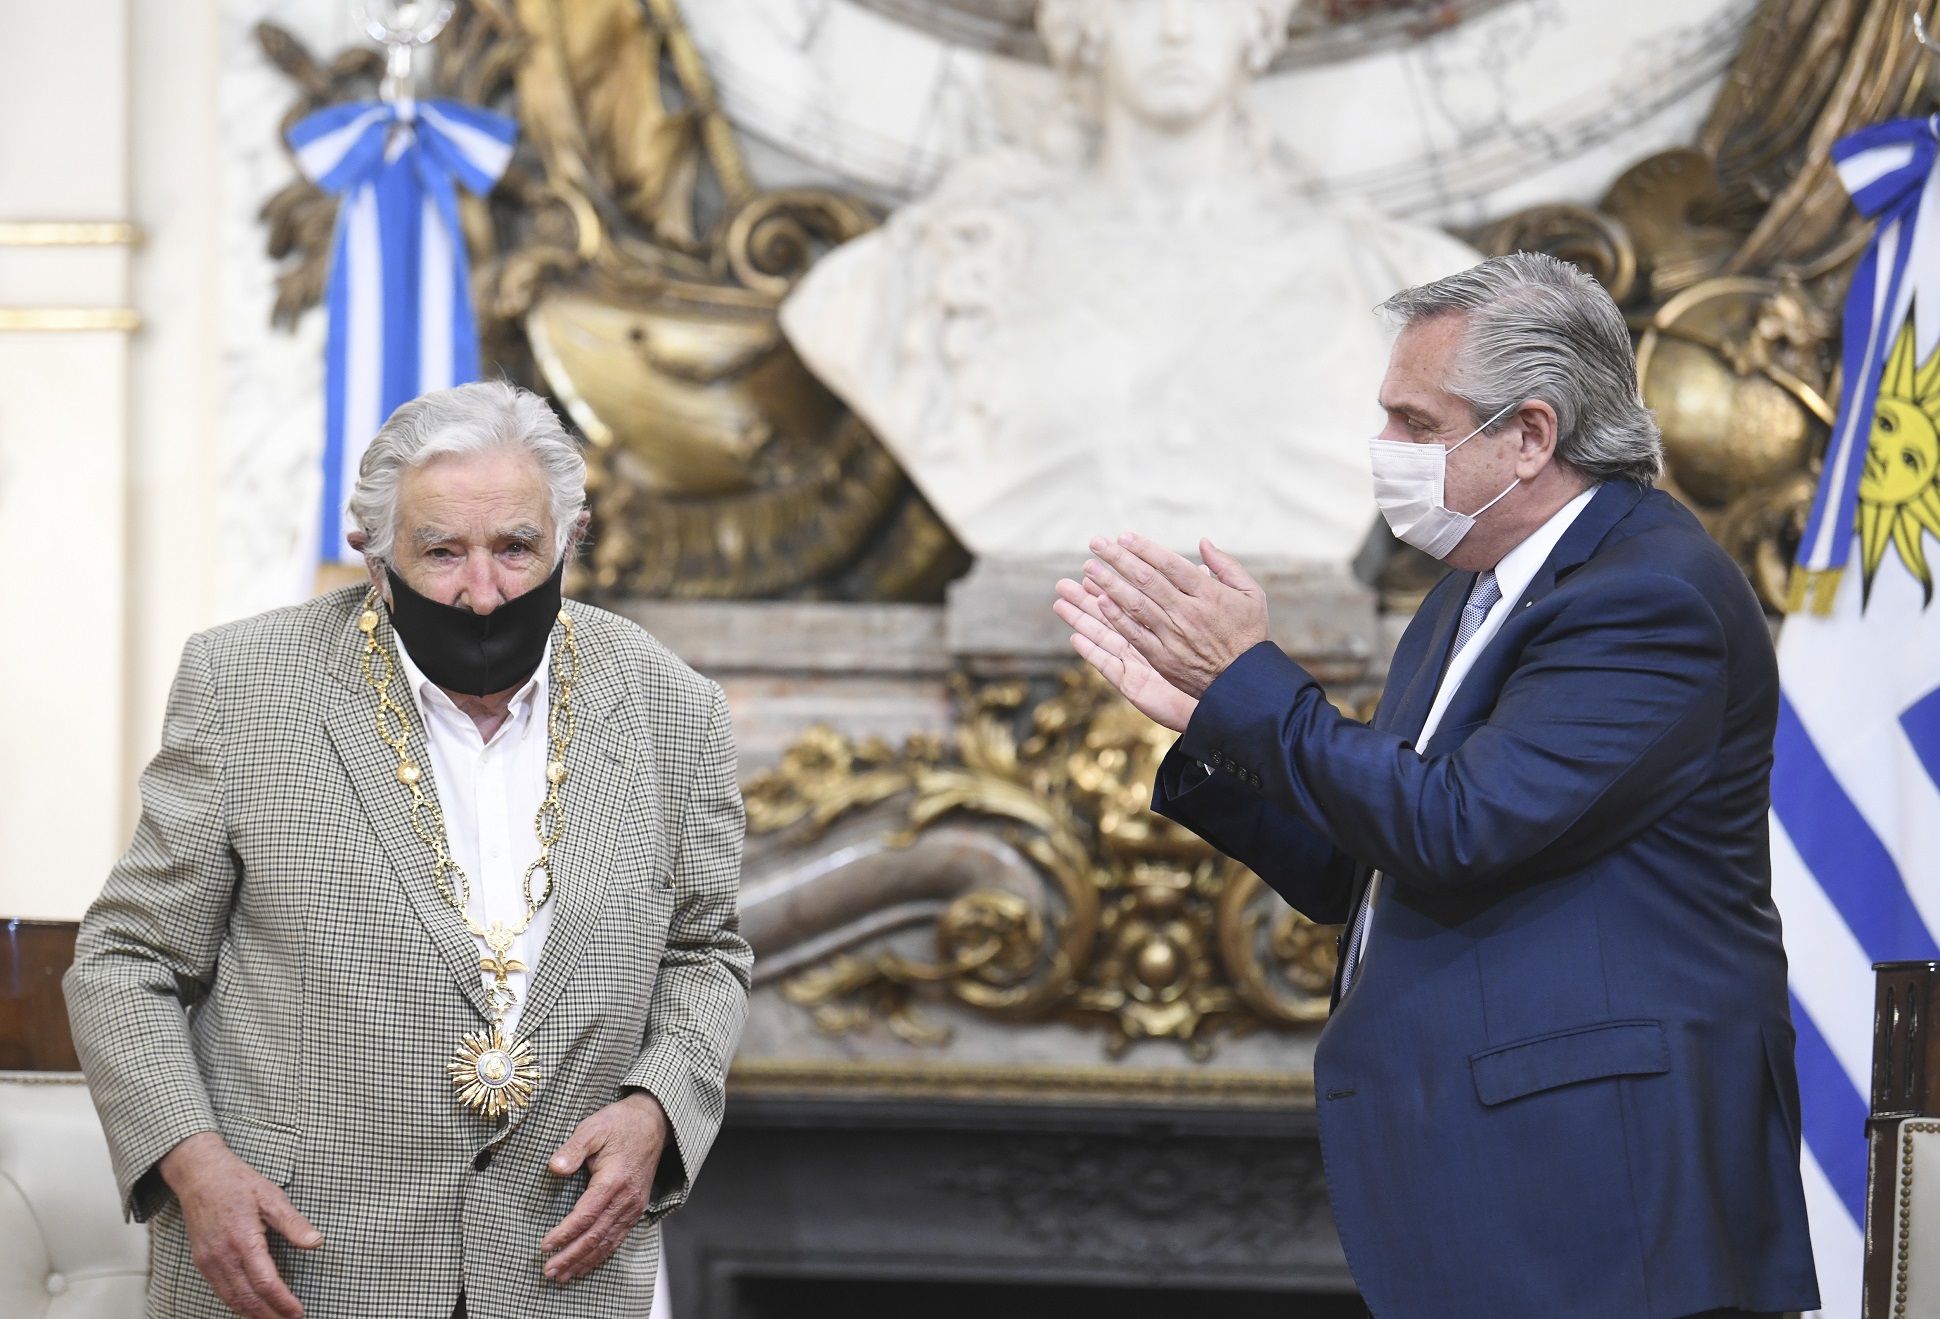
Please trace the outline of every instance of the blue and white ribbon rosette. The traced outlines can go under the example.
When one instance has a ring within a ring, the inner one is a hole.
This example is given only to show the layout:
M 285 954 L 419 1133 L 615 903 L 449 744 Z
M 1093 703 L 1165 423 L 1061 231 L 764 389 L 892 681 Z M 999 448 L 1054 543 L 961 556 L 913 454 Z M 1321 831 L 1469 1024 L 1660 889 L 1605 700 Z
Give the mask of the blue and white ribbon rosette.
M 356 102 L 329 107 L 306 117 L 288 131 L 300 171 L 340 202 L 327 291 L 326 422 L 319 545 L 322 562 L 354 560 L 343 539 L 345 504 L 365 448 L 395 407 L 425 392 L 471 381 L 478 377 L 478 337 L 470 295 L 468 259 L 458 212 L 457 188 L 486 196 L 511 160 L 517 125 L 505 116 L 457 101 L 400 99 L 394 102 Z

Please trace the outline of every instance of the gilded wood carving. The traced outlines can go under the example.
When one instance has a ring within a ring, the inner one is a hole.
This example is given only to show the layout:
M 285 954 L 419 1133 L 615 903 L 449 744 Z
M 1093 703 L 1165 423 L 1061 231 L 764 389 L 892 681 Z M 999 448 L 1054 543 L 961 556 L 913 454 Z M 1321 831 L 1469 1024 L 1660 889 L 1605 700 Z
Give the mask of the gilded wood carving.
M 1221 857 L 1195 835 L 1148 811 L 1154 776 L 1173 735 L 1136 712 L 1087 669 L 1073 668 L 1050 697 L 1032 704 L 1025 682 L 956 683 L 962 713 L 951 744 L 918 737 L 898 751 L 879 741 L 860 743 L 820 728 L 791 748 L 778 768 L 757 777 L 746 790 L 751 833 L 791 832 L 791 842 L 807 842 L 852 811 L 906 798 L 905 837 L 967 818 L 989 822 L 1048 877 L 1062 907 L 1046 916 L 1013 893 L 988 888 L 957 898 L 933 925 L 934 960 L 920 960 L 889 948 L 842 952 L 785 979 L 781 990 L 824 1030 L 839 1033 L 879 1019 L 912 1044 L 942 1044 L 948 1036 L 920 1010 L 924 997 L 944 996 L 1011 1021 L 1067 1020 L 1106 1028 L 1114 1053 L 1138 1039 L 1177 1039 L 1204 1057 L 1218 1033 L 1317 1022 L 1325 1018 L 1335 965 L 1335 927 L 1317 927 L 1280 903 L 1251 872 Z

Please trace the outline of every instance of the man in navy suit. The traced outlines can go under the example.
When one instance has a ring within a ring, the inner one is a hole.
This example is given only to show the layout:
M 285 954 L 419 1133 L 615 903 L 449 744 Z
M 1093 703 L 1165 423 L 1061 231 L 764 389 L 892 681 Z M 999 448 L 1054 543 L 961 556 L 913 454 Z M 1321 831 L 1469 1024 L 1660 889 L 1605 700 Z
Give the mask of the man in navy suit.
M 1136 535 L 1094 542 L 1084 581 L 1058 587 L 1074 646 L 1142 710 L 1183 734 L 1161 768 L 1154 807 L 1242 861 L 1315 922 L 1344 924 L 1334 1009 L 1314 1059 L 1321 1140 L 1339 1233 L 1358 1286 L 1379 1319 L 1661 1319 L 1818 1308 L 1799 1167 L 1798 1099 L 1779 920 L 1770 896 L 1766 811 L 1779 687 L 1767 622 L 1743 575 L 1682 506 L 1655 489 L 1662 443 L 1638 396 L 1631 344 L 1619 311 L 1596 283 L 1553 258 L 1519 253 L 1397 296 L 1386 307 L 1402 326 L 1379 397 L 1388 423 L 1372 447 L 1376 498 L 1398 535 L 1452 566 L 1404 633 L 1372 725 L 1342 716 L 1313 677 L 1268 642 L 1264 594 L 1235 560 L 1202 541 L 1204 569 Z

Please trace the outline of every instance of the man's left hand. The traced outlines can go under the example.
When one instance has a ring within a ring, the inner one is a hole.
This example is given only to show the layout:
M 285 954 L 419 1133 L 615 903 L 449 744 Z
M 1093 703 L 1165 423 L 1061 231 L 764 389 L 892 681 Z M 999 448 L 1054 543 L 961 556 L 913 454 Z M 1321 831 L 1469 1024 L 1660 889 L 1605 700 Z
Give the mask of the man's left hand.
M 1199 542 L 1204 568 L 1146 537 L 1127 533 L 1114 542 L 1098 538 L 1089 546 L 1098 559 L 1086 562 L 1086 587 L 1097 595 L 1104 619 L 1136 648 L 1162 677 L 1186 695 L 1197 699 L 1235 659 L 1269 637 L 1266 594 L 1237 561 L 1206 540 Z
M 646 1092 L 634 1092 L 586 1117 L 550 1160 L 547 1171 L 557 1176 L 570 1176 L 584 1166 L 590 1171 L 588 1184 L 571 1213 L 541 1240 L 541 1249 L 550 1255 L 543 1268 L 547 1280 L 563 1285 L 593 1272 L 619 1248 L 648 1207 L 655 1175 L 669 1136 L 669 1124 L 660 1103 Z

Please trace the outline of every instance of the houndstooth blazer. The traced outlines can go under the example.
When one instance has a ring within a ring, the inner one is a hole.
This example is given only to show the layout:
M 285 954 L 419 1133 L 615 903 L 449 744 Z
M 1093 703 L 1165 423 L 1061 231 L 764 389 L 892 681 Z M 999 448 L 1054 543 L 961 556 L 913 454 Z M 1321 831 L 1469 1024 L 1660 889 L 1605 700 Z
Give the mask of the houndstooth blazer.
M 127 1212 L 152 1224 L 151 1316 L 226 1316 L 190 1258 L 180 1210 L 154 1168 L 185 1137 L 208 1130 L 280 1187 L 325 1237 L 320 1249 L 300 1252 L 272 1234 L 272 1254 L 310 1319 L 449 1316 L 462 1287 L 473 1316 L 648 1316 L 658 1250 L 657 1220 L 683 1201 L 723 1117 L 725 1072 L 745 1017 L 751 955 L 738 931 L 737 886 L 744 817 L 724 696 L 631 622 L 570 601 L 581 657 L 550 933 L 521 1016 L 545 1074 L 532 1105 L 495 1128 L 457 1104 L 443 1065 L 463 1035 L 489 1021 L 474 940 L 432 885 L 428 848 L 412 831 L 394 754 L 377 737 L 374 697 L 363 679 L 359 588 L 199 634 L 188 643 L 167 709 L 162 747 L 141 778 L 142 812 L 134 840 L 84 920 L 66 990 L 75 1039 L 110 1145 Z M 587 1178 L 552 1176 L 544 1163 L 581 1120 L 634 1087 L 654 1094 L 673 1128 L 648 1216 L 604 1267 L 562 1288 L 542 1278 L 539 1239 L 570 1211 Z M 430 765 L 412 713 L 416 764 Z

